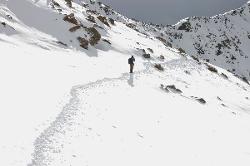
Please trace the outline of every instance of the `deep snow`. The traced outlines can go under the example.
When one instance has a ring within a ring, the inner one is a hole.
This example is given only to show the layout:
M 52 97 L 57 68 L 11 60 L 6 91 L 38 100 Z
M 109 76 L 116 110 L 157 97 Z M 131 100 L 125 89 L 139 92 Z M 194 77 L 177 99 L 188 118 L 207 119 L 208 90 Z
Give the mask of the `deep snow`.
M 85 32 L 67 32 L 71 25 L 62 20 L 63 16 L 50 8 L 45 0 L 36 1 L 26 0 L 18 1 L 10 0 L 1 4 L 0 9 L 0 22 L 6 22 L 7 26 L 0 25 L 0 73 L 1 77 L 0 96 L 0 127 L 1 131 L 0 144 L 1 165 L 30 165 L 34 166 L 79 165 L 182 165 L 235 165 L 248 166 L 250 162 L 249 154 L 250 124 L 249 86 L 223 69 L 217 67 L 218 74 L 210 72 L 204 62 L 198 63 L 187 55 L 181 55 L 177 50 L 167 47 L 158 40 L 135 31 L 124 24 L 130 20 L 117 14 L 110 16 L 121 21 L 110 28 L 99 23 L 105 29 L 98 29 L 104 38 L 111 41 L 111 45 L 101 41 L 87 50 L 81 49 L 75 38 Z M 62 13 L 68 14 L 73 11 L 79 20 L 88 26 L 93 25 L 86 21 L 86 9 L 74 3 L 74 9 L 70 9 L 65 5 L 63 0 L 57 0 L 63 9 Z M 135 74 L 129 74 L 127 60 L 133 54 L 136 59 Z M 184 93 L 179 94 L 172 91 L 168 92 L 161 88 L 161 83 L 165 86 L 173 84 Z M 139 49 L 144 49 L 148 52 L 147 48 L 151 48 L 153 52 L 150 60 L 142 58 L 142 53 Z M 159 63 L 165 68 L 163 72 L 154 69 L 154 63 Z M 195 97 L 204 99 L 206 104 L 199 103 Z M 58 41 L 66 42 L 68 47 L 61 46 Z M 98 4 L 94 4 L 91 8 L 99 10 Z M 228 79 L 222 78 L 221 73 L 227 74 Z M 159 59 L 160 54 L 164 56 L 164 60 Z

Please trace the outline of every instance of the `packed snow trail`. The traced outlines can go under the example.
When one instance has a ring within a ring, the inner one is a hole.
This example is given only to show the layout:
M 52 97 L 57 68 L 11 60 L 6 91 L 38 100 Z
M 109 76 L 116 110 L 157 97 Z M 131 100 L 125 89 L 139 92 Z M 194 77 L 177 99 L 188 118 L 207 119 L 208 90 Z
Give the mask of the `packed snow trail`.
M 249 89 L 244 93 L 242 88 L 237 86 L 233 81 L 225 80 L 217 76 L 212 75 L 206 71 L 204 67 L 198 66 L 192 61 L 182 59 L 168 62 L 164 65 L 168 65 L 167 72 L 161 73 L 156 71 L 148 65 L 145 70 L 140 71 L 133 74 L 124 74 L 118 78 L 106 78 L 95 82 L 80 86 L 73 87 L 71 91 L 71 98 L 69 102 L 63 109 L 56 119 L 36 140 L 31 166 L 82 165 L 129 165 L 136 165 L 140 164 L 149 165 L 155 164 L 160 165 L 172 164 L 173 165 L 180 165 L 184 162 L 195 165 L 208 165 L 213 162 L 217 165 L 234 165 L 241 162 L 243 166 L 250 163 L 249 158 L 247 154 L 250 147 L 245 144 L 250 137 L 250 135 L 243 135 L 250 130 L 249 125 L 249 117 L 246 113 L 250 110 L 250 106 L 246 101 L 240 106 L 248 111 L 231 108 L 229 101 L 225 104 L 229 105 L 227 109 L 209 98 L 211 94 L 202 92 L 205 98 L 210 104 L 202 105 L 195 101 L 190 101 L 190 99 L 177 94 L 166 93 L 159 88 L 160 84 L 172 81 L 182 89 L 186 86 L 199 82 L 198 78 L 192 82 L 188 82 L 184 76 L 180 77 L 184 70 L 189 70 L 194 75 L 199 74 L 203 75 L 206 74 L 210 79 L 207 85 L 223 82 L 223 86 L 233 86 L 238 92 L 241 91 L 241 95 L 249 95 Z M 240 145 L 233 142 L 239 139 L 243 142 Z M 227 151 L 226 146 L 228 146 L 235 151 Z M 184 96 L 190 96 L 187 88 Z M 214 98 L 218 95 L 222 95 L 218 89 L 218 94 L 214 94 Z M 207 82 L 207 78 L 204 78 L 201 83 Z M 194 95 L 198 92 L 192 91 Z M 182 157 L 182 161 L 177 159 Z

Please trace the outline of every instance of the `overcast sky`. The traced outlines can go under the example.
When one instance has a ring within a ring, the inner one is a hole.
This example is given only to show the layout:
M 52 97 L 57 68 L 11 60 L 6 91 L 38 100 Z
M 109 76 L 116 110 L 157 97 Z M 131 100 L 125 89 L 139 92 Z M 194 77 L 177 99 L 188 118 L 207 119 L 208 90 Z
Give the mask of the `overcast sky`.
M 180 20 L 180 19 L 185 18 L 191 16 L 211 16 L 228 11 L 229 10 L 237 8 L 241 6 L 249 0 L 100 0 L 104 3 L 111 6 L 116 10 L 121 13 L 129 17 L 144 21 L 151 22 L 158 24 L 174 24 Z

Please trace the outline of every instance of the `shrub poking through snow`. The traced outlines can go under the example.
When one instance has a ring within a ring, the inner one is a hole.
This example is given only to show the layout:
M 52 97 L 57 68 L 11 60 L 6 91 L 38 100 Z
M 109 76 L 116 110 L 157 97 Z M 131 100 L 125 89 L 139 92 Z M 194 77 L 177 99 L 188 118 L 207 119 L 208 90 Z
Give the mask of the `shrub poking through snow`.
M 109 28 L 110 26 L 108 22 L 106 17 L 104 16 L 98 16 L 97 18 L 104 24 L 108 26 Z
M 89 41 L 87 39 L 80 37 L 77 38 L 79 42 L 81 47 L 85 49 L 89 49 L 88 48 Z
M 207 65 L 207 69 L 212 72 L 214 73 L 218 73 L 218 70 L 214 67 L 210 65 L 206 64 Z
M 155 64 L 154 67 L 160 71 L 164 71 L 164 69 L 161 64 Z
M 78 25 L 78 22 L 73 13 L 72 13 L 68 15 L 66 15 L 63 19 L 63 20 L 69 22 L 73 24 Z
M 5 22 L 1 22 L 1 24 L 5 27 L 7 24 Z
M 79 25 L 75 25 L 77 26 L 74 26 L 68 30 L 71 32 L 74 32 L 82 27 Z
M 91 27 L 86 29 L 88 30 L 87 31 L 90 35 L 90 37 L 89 42 L 92 46 L 97 44 L 100 40 L 101 38 L 101 34 L 95 29 L 97 28 Z

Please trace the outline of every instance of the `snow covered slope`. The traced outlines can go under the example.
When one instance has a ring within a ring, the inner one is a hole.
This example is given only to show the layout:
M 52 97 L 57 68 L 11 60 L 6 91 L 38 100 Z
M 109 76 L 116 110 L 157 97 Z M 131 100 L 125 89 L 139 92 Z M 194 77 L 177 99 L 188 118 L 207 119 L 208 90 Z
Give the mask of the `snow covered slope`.
M 171 45 L 176 48 L 181 48 L 181 50 L 197 58 L 205 60 L 217 66 L 219 66 L 243 78 L 250 79 L 250 51 L 249 47 L 250 39 L 250 1 L 242 7 L 228 12 L 224 14 L 220 14 L 212 17 L 192 17 L 184 19 L 179 22 L 175 25 L 163 26 L 147 25 L 143 25 L 143 29 L 150 30 L 151 34 L 155 34 L 156 37 L 159 37 L 164 39 L 168 45 Z M 141 27 L 140 23 L 137 27 Z
M 191 56 L 181 53 L 177 50 L 169 47 L 158 39 L 148 34 L 141 33 L 133 27 L 134 21 L 127 18 L 114 11 L 109 7 L 93 0 L 75 1 L 72 5 L 64 0 L 0 0 L 0 73 L 1 77 L 0 90 L 0 128 L 1 132 L 0 143 L 0 165 L 11 166 L 27 165 L 32 166 L 43 166 L 114 165 L 217 165 L 235 165 L 248 166 L 250 162 L 249 156 L 250 122 L 250 88 L 248 84 L 237 78 L 228 71 L 205 62 L 194 60 Z M 132 55 L 136 57 L 135 74 L 129 74 L 127 60 Z

